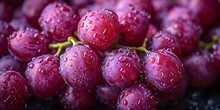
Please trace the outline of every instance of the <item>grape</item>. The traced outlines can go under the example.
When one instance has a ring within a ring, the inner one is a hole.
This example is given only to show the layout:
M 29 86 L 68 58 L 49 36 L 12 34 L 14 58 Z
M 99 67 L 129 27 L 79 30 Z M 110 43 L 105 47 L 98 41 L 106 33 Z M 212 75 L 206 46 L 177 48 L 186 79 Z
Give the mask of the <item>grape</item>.
M 151 0 L 118 0 L 118 5 L 117 3 L 116 8 L 120 8 L 119 9 L 123 7 L 126 7 L 131 5 L 139 7 L 143 9 L 144 9 L 144 11 L 150 15 L 151 20 L 153 20 L 153 19 L 155 15 L 155 10 L 154 10 L 152 5 Z
M 119 37 L 120 32 L 120 28 L 119 24 L 117 20 L 118 18 L 116 14 L 114 12 L 106 10 L 96 10 L 98 11 L 93 11 L 88 13 L 82 17 L 78 25 L 78 36 L 81 41 L 86 44 L 96 49 L 102 50 L 106 49 L 112 45 Z
M 124 36 L 120 37 L 119 42 L 121 44 L 131 46 L 140 46 L 142 45 L 146 35 L 147 34 L 150 23 L 149 22 L 149 14 L 147 13 L 141 8 L 137 6 L 129 5 L 130 6 L 124 7 L 117 9 L 116 13 L 117 13 L 119 17 L 119 21 L 121 26 L 121 30 L 123 35 Z
M 161 23 L 166 16 L 170 9 L 173 7 L 174 3 L 169 0 L 151 0 L 153 8 L 155 11 L 155 16 L 154 23 L 158 26 L 162 25 L 161 24 Z
M 93 92 L 94 91 L 86 90 L 77 90 L 73 88 L 69 87 L 68 87 L 61 93 L 60 97 L 60 101 L 62 105 L 63 105 L 65 109 L 70 110 L 84 110 L 93 106 L 95 98 L 95 96 Z
M 117 109 L 120 110 L 155 110 L 156 108 L 156 99 L 152 92 L 142 84 L 136 84 L 122 91 L 119 97 L 118 102 Z
M 100 55 L 94 50 L 86 46 L 72 46 L 74 47 L 67 48 L 64 54 L 61 55 L 60 60 L 60 72 L 63 78 L 69 86 L 73 87 L 75 89 L 91 89 L 95 87 L 100 82 L 102 78 L 101 71 L 102 60 Z
M 7 22 L 1 21 L 0 22 L 0 56 L 7 55 L 8 53 L 7 44 L 8 46 L 7 42 L 9 42 L 7 40 L 10 35 L 14 30 Z
M 73 7 L 80 8 L 81 8 L 89 4 L 91 4 L 92 1 L 90 0 L 70 0 L 71 3 Z
M 171 51 L 176 54 L 180 59 L 181 57 L 181 53 L 182 55 L 180 45 L 177 40 L 176 37 L 168 33 L 168 32 L 161 31 L 157 33 L 156 33 L 154 37 L 153 36 L 153 40 L 152 43 L 151 48 L 156 50 L 161 49 L 166 49 Z
M 109 85 L 107 82 L 104 82 L 100 84 L 97 86 L 96 93 L 96 95 L 99 101 L 109 106 L 109 107 L 116 108 L 117 100 L 120 93 L 121 93 L 122 89 L 119 88 L 114 86 Z
M 13 17 L 13 10 L 11 6 L 3 2 L 0 2 L 0 20 L 7 21 L 7 22 L 11 21 L 11 20 Z
M 177 87 L 180 82 L 184 76 L 185 75 L 185 71 L 182 63 L 176 55 L 170 51 L 162 49 L 163 50 L 158 50 L 147 53 L 147 54 L 144 59 L 143 63 L 143 67 L 142 69 L 146 82 L 150 84 L 151 87 L 156 90 L 162 92 L 168 92 L 172 90 L 173 88 Z
M 177 86 L 177 87 L 168 92 L 156 92 L 155 90 L 155 95 L 156 93 L 158 98 L 159 96 L 159 102 L 162 104 L 169 104 L 180 100 L 183 99 L 184 96 L 186 92 L 188 85 L 190 76 L 189 78 L 189 75 L 185 75 L 182 79 L 181 81 Z
M 93 0 L 96 2 L 92 5 L 96 5 L 100 8 L 98 9 L 105 9 L 113 11 L 115 11 L 116 8 L 115 8 L 118 3 L 120 0 Z
M 217 70 L 220 71 L 220 44 L 217 44 L 213 52 L 214 65 Z
M 170 24 L 165 27 L 164 26 L 164 31 L 166 31 L 173 35 L 177 38 L 178 42 L 180 45 L 180 46 L 182 53 L 184 56 L 189 54 L 193 52 L 196 48 L 198 45 L 200 37 L 201 32 L 201 28 L 200 26 L 195 24 L 192 22 L 188 21 L 188 22 L 181 19 L 177 20 L 169 23 Z
M 151 24 L 150 23 L 148 31 L 145 37 L 146 39 L 147 37 L 147 41 L 150 42 L 151 42 L 153 37 L 158 31 L 158 29 L 155 25 Z
M 20 110 L 24 109 L 26 101 L 27 101 L 29 96 L 28 93 L 28 88 L 27 88 L 25 79 L 18 73 L 14 71 L 6 71 L 1 73 L 0 74 L 0 108 L 2 110 Z
M 16 19 L 12 19 L 10 23 L 10 24 L 14 29 L 14 30 L 18 31 L 19 30 L 25 30 L 23 29 L 30 27 L 28 28 L 32 28 L 32 26 L 25 20 L 27 19 L 19 18 L 21 19 L 18 18 Z
M 38 20 L 40 16 L 43 9 L 49 4 L 55 1 L 56 0 L 25 0 L 22 6 L 22 12 L 26 18 L 28 22 L 34 26 L 34 27 L 39 28 L 40 28 L 40 25 L 38 24 Z
M 137 79 L 140 72 L 140 61 L 138 56 L 132 51 L 125 48 L 121 48 L 116 50 L 115 50 L 109 53 L 109 54 L 105 59 L 103 65 L 103 71 L 102 73 L 103 77 L 110 85 L 115 86 L 120 88 L 124 88 L 128 86 L 134 82 Z
M 21 6 L 24 0 L 1 0 L 3 1 L 13 6 L 13 7 L 17 7 Z
M 217 77 L 217 73 L 215 69 L 209 53 L 204 51 L 196 51 L 189 56 L 184 59 L 183 58 L 183 63 L 187 73 L 190 75 L 190 83 L 189 83 L 192 87 L 199 88 L 205 88 L 209 87 L 213 84 Z
M 13 56 L 9 55 L 5 56 L 4 55 L 1 59 L 0 57 L 0 71 L 5 71 L 12 70 L 17 72 L 21 74 L 22 75 L 24 75 L 24 72 L 26 68 L 26 65 L 16 60 Z
M 79 20 L 79 16 L 78 11 L 74 10 L 70 7 L 64 3 L 61 3 L 55 2 L 46 6 L 43 10 L 40 16 L 39 21 L 38 21 L 41 27 L 41 29 L 48 33 L 55 41 L 61 41 L 59 42 L 66 41 L 69 36 L 72 36 L 77 27 L 77 24 Z
M 214 24 L 217 19 L 219 10 L 219 6 L 217 0 L 177 0 L 177 2 L 181 5 L 186 7 L 193 11 L 194 14 L 191 16 L 197 19 L 198 18 L 202 26 L 203 27 L 207 27 L 205 28 L 212 26 L 210 25 Z M 208 13 L 208 17 L 207 15 Z
M 182 7 L 178 6 L 180 7 L 175 7 L 170 10 L 166 17 L 164 17 L 162 25 L 164 25 L 164 27 L 168 25 L 170 24 L 168 23 L 181 19 L 184 21 L 190 21 L 194 23 L 199 24 L 199 22 L 198 18 L 193 18 L 193 13 L 194 15 L 193 11 L 186 7 Z
M 150 1 L 152 2 L 153 9 L 158 13 L 165 10 L 169 10 L 174 4 L 175 3 L 168 1 L 170 0 L 154 0 Z
M 40 33 L 35 29 L 29 28 L 27 28 L 23 30 L 19 30 L 10 35 L 8 41 L 8 47 L 9 51 L 14 57 L 20 61 L 24 62 L 28 62 L 31 61 L 32 58 L 43 54 L 48 53 L 48 41 L 44 35 Z
M 25 73 L 26 78 L 28 82 L 28 84 L 31 90 L 32 95 L 40 99 L 48 99 L 54 96 L 58 93 L 62 86 L 63 86 L 64 82 L 59 72 L 59 70 L 60 62 L 58 58 L 51 55 L 43 55 L 35 58 L 30 62 L 29 62 L 26 70 Z

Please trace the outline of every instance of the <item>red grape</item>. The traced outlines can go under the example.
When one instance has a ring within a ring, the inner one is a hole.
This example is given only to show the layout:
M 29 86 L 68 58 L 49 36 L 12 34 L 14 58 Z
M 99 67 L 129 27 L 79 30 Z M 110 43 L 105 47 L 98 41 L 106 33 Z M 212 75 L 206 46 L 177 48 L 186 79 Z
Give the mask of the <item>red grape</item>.
M 180 59 L 182 54 L 181 50 L 180 45 L 177 40 L 176 37 L 168 33 L 169 32 L 159 31 L 161 32 L 156 33 L 154 37 L 153 38 L 151 48 L 156 50 L 161 49 L 166 49 L 171 51 L 176 54 Z
M 209 53 L 204 51 L 196 51 L 184 59 L 183 58 L 183 63 L 187 73 L 190 75 L 190 83 L 189 83 L 192 87 L 199 88 L 205 88 L 209 87 L 213 84 L 217 77 L 217 73 L 215 69 L 211 58 Z
M 8 53 L 8 49 L 7 48 L 8 44 L 8 40 L 7 40 L 10 35 L 14 30 L 7 22 L 0 21 L 0 56 L 5 55 L 9 54 Z
M 10 35 L 9 39 L 8 40 L 8 45 L 9 51 L 14 57 L 20 61 L 24 62 L 28 62 L 31 61 L 32 58 L 43 54 L 48 53 L 48 41 L 44 35 L 40 33 L 35 29 L 29 28 L 27 28 L 23 30 L 19 30 Z
M 74 88 L 68 87 L 61 93 L 60 97 L 60 101 L 62 105 L 63 105 L 65 109 L 70 110 L 84 110 L 90 107 L 92 107 L 95 101 L 95 96 L 93 92 L 94 91 L 86 90 L 75 90 Z
M 88 13 L 82 17 L 78 25 L 78 36 L 81 41 L 86 44 L 94 48 L 102 50 L 106 49 L 112 45 L 119 37 L 120 31 L 120 27 L 118 22 L 118 18 L 116 14 L 114 12 L 106 10 L 96 10 L 98 11 L 93 11 Z
M 190 21 L 185 21 L 181 19 L 177 20 L 169 23 L 170 24 L 165 27 L 164 26 L 164 31 L 166 31 L 173 35 L 177 38 L 178 42 L 180 45 L 181 50 L 184 56 L 185 55 L 190 54 L 192 52 L 197 48 L 199 42 L 201 31 L 201 29 L 199 25 L 197 25 Z
M 109 85 L 107 82 L 103 82 L 105 83 L 102 83 L 97 86 L 96 93 L 98 100 L 103 103 L 109 106 L 109 107 L 116 108 L 117 101 L 118 97 L 122 90 L 122 89 L 119 88 L 114 86 Z
M 9 55 L 5 56 L 4 55 L 1 59 L 0 57 L 0 71 L 5 71 L 12 70 L 17 72 L 21 74 L 21 75 L 25 75 L 24 74 L 26 68 L 26 65 L 16 60 L 13 56 Z
M 62 76 L 68 85 L 75 89 L 91 89 L 95 87 L 100 82 L 102 78 L 101 71 L 102 60 L 100 55 L 94 50 L 86 46 L 72 46 L 74 47 L 67 48 L 64 54 L 61 55 L 60 60 L 60 72 Z
M 3 2 L 0 2 L 0 20 L 7 21 L 7 22 L 11 21 L 11 20 L 13 17 L 13 10 L 11 6 Z
M 115 50 L 109 53 L 109 54 L 105 59 L 103 65 L 103 73 L 102 71 L 103 77 L 110 85 L 122 88 L 124 88 L 128 86 L 134 82 L 138 77 L 140 72 L 140 61 L 138 56 L 132 51 L 125 48 L 122 48 Z
M 60 90 L 64 83 L 64 82 L 59 72 L 59 69 L 60 63 L 58 58 L 51 55 L 43 55 L 33 59 L 31 62 L 29 62 L 26 70 L 25 73 L 26 78 L 28 82 L 28 84 L 31 90 L 32 95 L 37 98 L 42 99 L 47 99 L 52 97 L 56 95 Z
M 131 46 L 140 46 L 142 45 L 146 35 L 147 34 L 150 23 L 149 22 L 149 14 L 145 12 L 142 8 L 137 6 L 130 5 L 126 7 L 124 7 L 117 9 L 116 13 L 117 13 L 119 17 L 119 21 L 121 26 L 121 30 L 123 35 L 124 36 L 120 37 L 119 42 L 121 44 Z
M 174 88 L 178 86 L 185 74 L 185 71 L 182 63 L 176 55 L 170 51 L 162 49 L 162 50 L 153 51 L 148 53 L 147 54 L 144 59 L 143 64 L 143 69 L 144 77 L 147 82 L 148 83 L 156 90 L 162 92 L 168 92 L 172 90 Z
M 156 99 L 152 92 L 142 84 L 136 84 L 122 91 L 119 97 L 118 102 L 117 109 L 120 110 L 156 110 Z
M 0 109 L 3 110 L 20 110 L 24 109 L 26 102 L 27 101 L 29 96 L 28 91 L 27 85 L 26 84 L 26 80 L 18 73 L 14 71 L 6 71 L 2 73 L 0 72 L 0 105 Z
M 42 29 L 43 30 L 49 34 L 55 41 L 66 41 L 69 36 L 72 36 L 77 27 L 77 24 L 79 20 L 79 15 L 77 11 L 78 10 L 74 10 L 69 6 L 64 3 L 61 3 L 55 2 L 46 6 L 43 10 L 39 19 L 39 23 Z
M 40 28 L 40 25 L 38 24 L 38 20 L 40 16 L 43 9 L 49 4 L 55 1 L 56 0 L 25 0 L 22 6 L 22 12 L 26 18 L 28 22 L 34 26 L 34 27 L 39 28 Z

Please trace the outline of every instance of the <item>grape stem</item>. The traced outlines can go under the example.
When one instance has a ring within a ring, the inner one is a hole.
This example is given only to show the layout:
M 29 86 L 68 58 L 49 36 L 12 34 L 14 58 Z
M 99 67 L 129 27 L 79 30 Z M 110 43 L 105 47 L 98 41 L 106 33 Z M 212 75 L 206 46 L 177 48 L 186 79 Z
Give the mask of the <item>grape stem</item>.
M 51 49 L 56 49 L 57 48 L 58 49 L 56 53 L 55 52 L 54 56 L 59 57 L 63 50 L 65 48 L 71 45 L 75 46 L 78 45 L 83 45 L 83 43 L 79 41 L 78 41 L 73 37 L 69 37 L 67 41 L 62 43 L 50 44 L 49 47 Z
M 146 49 L 146 45 L 147 39 L 145 39 L 143 45 L 139 47 L 132 47 L 120 45 L 116 43 L 111 47 L 114 48 L 127 48 L 131 50 L 134 50 L 146 53 L 150 52 Z
M 202 41 L 199 42 L 200 47 L 207 51 L 208 51 L 212 50 L 214 45 L 218 42 L 218 36 L 214 35 L 212 38 L 212 42 L 208 43 L 206 43 Z

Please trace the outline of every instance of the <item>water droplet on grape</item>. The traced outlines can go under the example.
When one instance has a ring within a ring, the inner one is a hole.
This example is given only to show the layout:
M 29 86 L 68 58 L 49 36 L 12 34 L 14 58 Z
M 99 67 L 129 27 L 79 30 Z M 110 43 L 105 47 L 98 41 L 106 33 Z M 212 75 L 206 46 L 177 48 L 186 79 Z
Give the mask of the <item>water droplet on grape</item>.
M 123 103 L 126 107 L 128 105 L 128 101 L 125 99 L 124 98 Z
M 33 69 L 35 65 L 32 63 L 29 65 L 30 69 Z
M 126 60 L 126 57 L 124 56 L 120 56 L 119 58 L 119 62 L 120 61 L 122 62 Z

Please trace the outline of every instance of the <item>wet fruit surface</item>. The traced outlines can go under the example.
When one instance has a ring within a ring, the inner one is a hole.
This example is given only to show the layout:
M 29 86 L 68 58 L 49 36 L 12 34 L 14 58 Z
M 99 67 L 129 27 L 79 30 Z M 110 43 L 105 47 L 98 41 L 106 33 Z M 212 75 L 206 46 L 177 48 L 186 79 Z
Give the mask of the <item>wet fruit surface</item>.
M 60 62 L 58 58 L 51 55 L 45 55 L 34 58 L 31 62 L 29 62 L 25 72 L 26 80 L 27 78 L 28 85 L 31 90 L 31 94 L 35 97 L 41 99 L 47 99 L 52 97 L 59 93 L 61 88 L 64 84 L 64 82 L 59 72 L 59 68 Z
M 102 61 L 100 55 L 94 50 L 86 46 L 76 46 L 68 48 L 67 48 L 65 53 L 60 57 L 60 72 L 63 78 L 70 87 L 77 89 L 91 89 L 95 87 L 101 80 L 102 79 L 101 72 L 101 63 Z
M 0 0 L 0 110 L 111 110 L 200 110 L 220 110 L 220 81 L 219 77 L 220 67 L 220 1 L 218 0 Z
M 25 79 L 18 73 L 14 71 L 7 71 L 5 72 L 1 72 L 0 75 L 0 106 L 1 110 L 12 110 L 23 109 L 25 106 L 25 104 L 29 96 L 27 87 Z
M 40 55 L 45 54 L 48 52 L 48 43 L 46 38 L 45 35 L 41 34 L 38 30 L 30 28 L 27 28 L 23 30 L 19 30 L 10 35 L 9 39 L 8 40 L 8 47 L 10 52 L 14 57 L 20 61 L 25 62 L 29 62 L 32 58 Z
M 105 59 L 104 63 L 103 64 L 102 70 L 103 70 L 102 74 L 104 79 L 111 85 L 114 86 L 121 88 L 123 88 L 127 87 L 131 84 L 137 79 L 140 72 L 140 68 L 139 59 L 137 55 L 133 52 L 129 50 L 124 48 L 121 48 L 114 51 L 109 53 L 109 54 Z
M 118 17 L 114 12 L 106 10 L 100 10 L 98 11 L 93 11 L 88 13 L 82 17 L 78 25 L 78 31 L 79 39 L 86 44 L 94 48 L 103 50 L 111 46 L 119 37 L 120 32 L 118 20 Z

